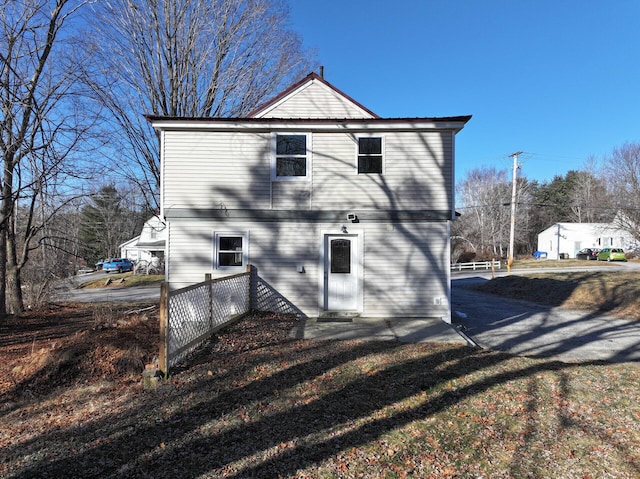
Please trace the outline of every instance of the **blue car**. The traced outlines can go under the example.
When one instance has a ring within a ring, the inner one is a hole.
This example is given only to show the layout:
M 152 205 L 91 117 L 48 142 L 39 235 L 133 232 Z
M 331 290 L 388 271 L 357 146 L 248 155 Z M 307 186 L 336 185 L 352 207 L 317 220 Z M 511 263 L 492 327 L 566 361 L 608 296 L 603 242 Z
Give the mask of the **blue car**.
M 121 273 L 133 270 L 133 264 L 130 260 L 123 258 L 111 258 L 103 263 L 103 271 L 108 272 L 106 273 L 113 272 Z

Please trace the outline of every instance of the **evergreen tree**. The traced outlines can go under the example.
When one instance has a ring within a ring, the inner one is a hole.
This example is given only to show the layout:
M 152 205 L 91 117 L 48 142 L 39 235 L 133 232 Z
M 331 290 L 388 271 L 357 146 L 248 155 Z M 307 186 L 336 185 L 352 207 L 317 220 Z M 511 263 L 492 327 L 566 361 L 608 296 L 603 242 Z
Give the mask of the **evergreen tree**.
M 91 203 L 83 207 L 81 214 L 81 225 L 80 232 L 81 254 L 91 265 L 101 259 L 120 256 L 119 245 L 135 236 L 141 229 L 144 218 L 143 213 L 133 211 L 126 207 L 125 197 L 118 192 L 114 185 L 103 186 L 97 193 L 90 196 Z

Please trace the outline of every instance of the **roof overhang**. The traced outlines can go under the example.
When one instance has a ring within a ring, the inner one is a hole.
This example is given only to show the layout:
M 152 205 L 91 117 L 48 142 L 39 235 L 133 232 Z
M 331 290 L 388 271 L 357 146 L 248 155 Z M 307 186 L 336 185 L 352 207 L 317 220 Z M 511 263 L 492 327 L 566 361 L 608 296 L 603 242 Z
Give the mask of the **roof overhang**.
M 264 118 L 198 118 L 168 117 L 152 115 L 144 115 L 154 128 L 160 131 L 239 131 L 264 132 L 281 130 L 292 131 L 332 132 L 357 131 L 377 132 L 396 131 L 446 130 L 460 131 L 471 118 L 472 115 L 434 118 L 384 118 L 340 119 L 286 119 Z

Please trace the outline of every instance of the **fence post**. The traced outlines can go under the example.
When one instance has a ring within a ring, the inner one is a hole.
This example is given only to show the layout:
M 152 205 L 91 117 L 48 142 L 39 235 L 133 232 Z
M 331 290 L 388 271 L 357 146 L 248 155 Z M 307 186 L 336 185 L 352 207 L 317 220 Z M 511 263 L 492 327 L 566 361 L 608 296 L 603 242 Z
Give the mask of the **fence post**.
M 251 311 L 257 309 L 257 290 L 258 286 L 257 277 L 257 267 L 256 267 L 248 263 L 246 271 L 250 273 L 249 280 L 249 306 Z
M 168 349 L 169 345 L 169 321 L 168 298 L 169 300 L 168 285 L 167 281 L 161 284 L 160 303 L 160 341 L 159 364 L 158 366 L 164 377 L 167 378 L 169 373 L 169 359 L 168 357 L 169 353 Z
M 212 281 L 212 274 L 208 272 L 205 276 L 205 282 L 208 286 L 207 287 L 208 293 L 209 323 L 209 327 L 210 333 L 214 328 L 214 296 L 213 292 L 214 284 Z

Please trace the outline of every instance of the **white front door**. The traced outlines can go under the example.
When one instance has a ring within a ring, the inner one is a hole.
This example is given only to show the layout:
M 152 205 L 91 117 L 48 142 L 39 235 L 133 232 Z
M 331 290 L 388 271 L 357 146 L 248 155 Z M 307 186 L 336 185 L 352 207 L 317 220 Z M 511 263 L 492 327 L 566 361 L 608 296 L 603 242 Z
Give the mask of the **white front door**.
M 358 312 L 359 300 L 359 272 L 360 256 L 358 236 L 342 234 L 335 235 L 327 234 L 324 237 L 324 311 L 349 312 Z

